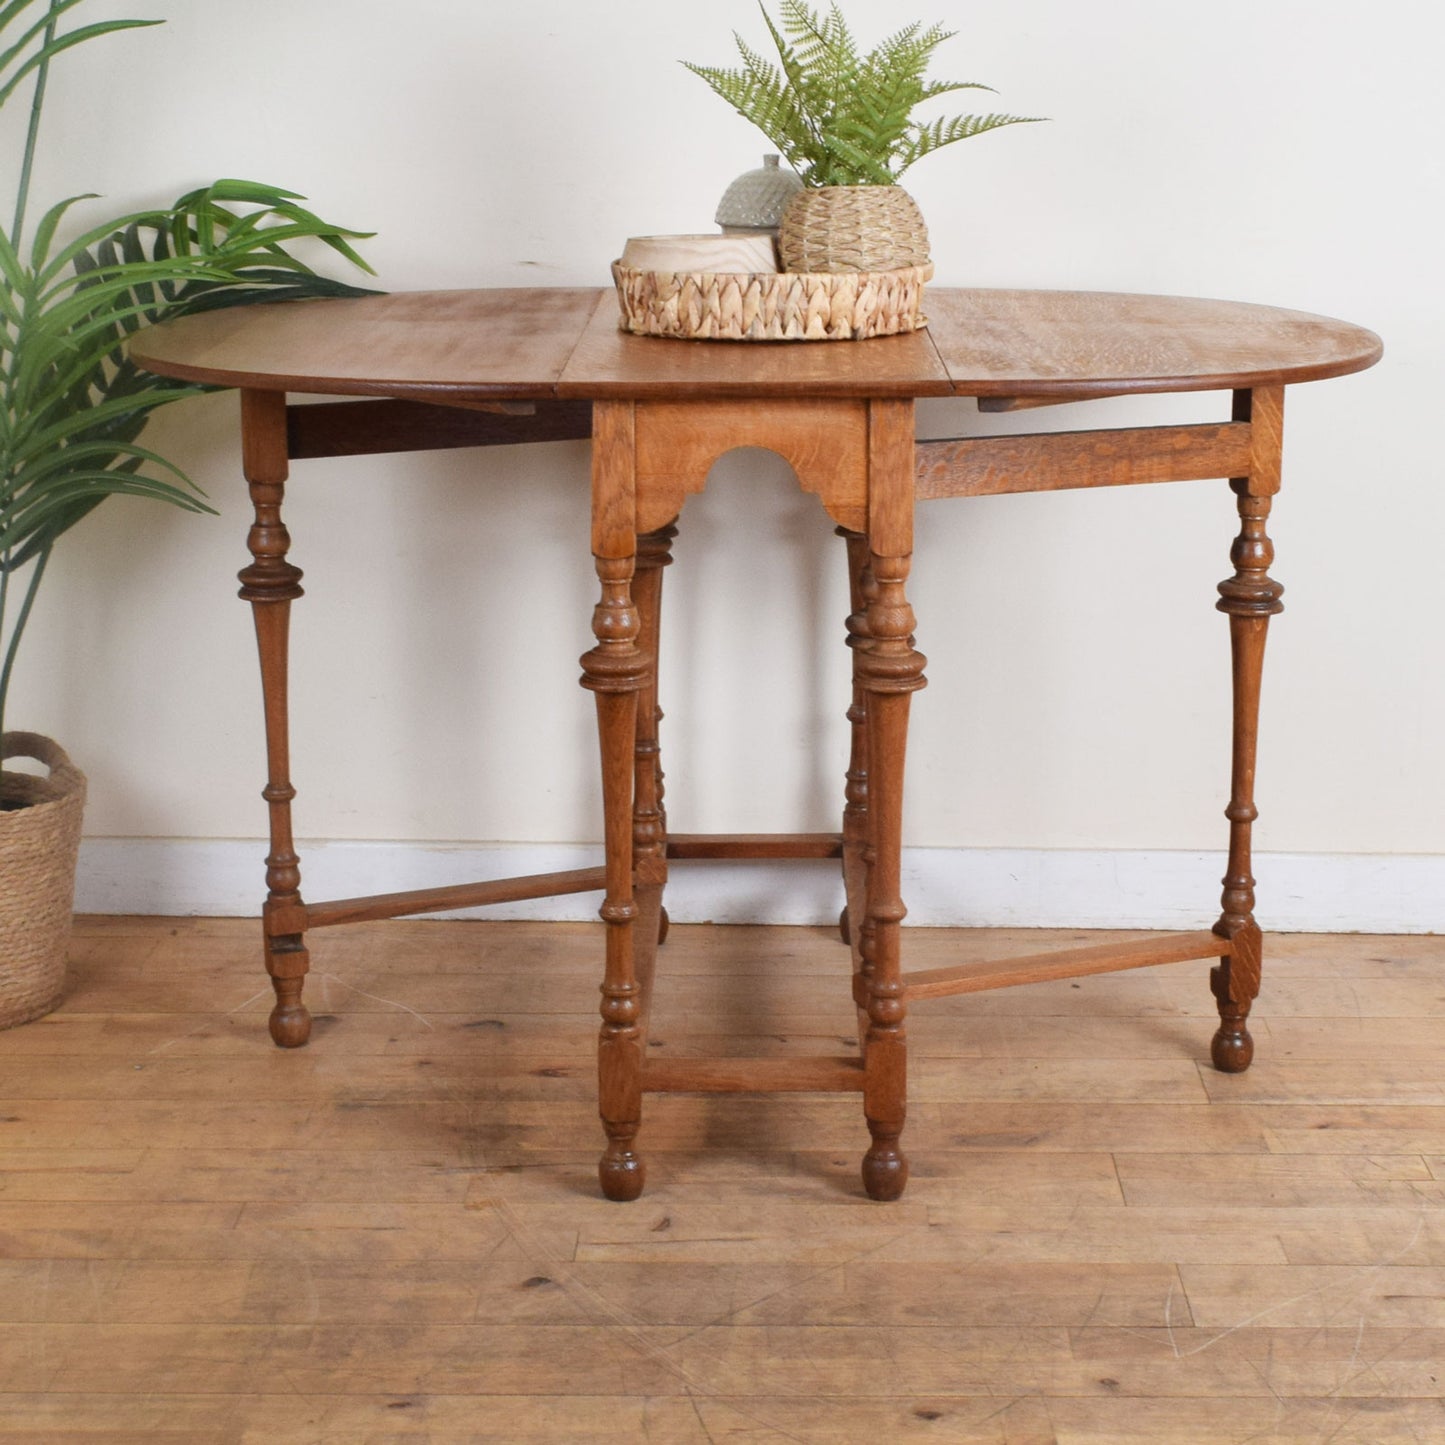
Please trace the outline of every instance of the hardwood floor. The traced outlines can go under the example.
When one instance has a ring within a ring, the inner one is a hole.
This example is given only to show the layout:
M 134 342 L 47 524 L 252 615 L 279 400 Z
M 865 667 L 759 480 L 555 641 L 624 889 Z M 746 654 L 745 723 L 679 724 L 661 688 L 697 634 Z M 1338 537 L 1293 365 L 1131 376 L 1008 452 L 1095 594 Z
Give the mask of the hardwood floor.
M 630 1206 L 598 1198 L 594 1062 L 601 926 L 423 922 L 367 924 L 314 934 L 313 1044 L 290 1053 L 270 1045 L 257 924 L 233 921 L 91 918 L 76 927 L 72 992 L 57 1014 L 0 1036 L 0 1441 L 282 1442 L 538 1441 L 1056 1442 L 1060 1445 L 1445 1442 L 1445 944 L 1439 938 L 1301 937 L 1271 940 L 1250 1072 L 1226 1077 L 1207 1065 L 1216 1012 L 1201 963 L 922 1002 L 909 1019 L 912 1181 L 901 1203 L 870 1203 L 857 1180 L 867 1136 L 856 1096 L 647 1097 L 640 1145 L 650 1168 L 646 1194 Z M 669 1055 L 838 1052 L 855 1038 L 844 951 L 827 930 L 674 927 L 660 959 L 652 1048 Z M 904 940 L 910 968 L 1091 940 L 1081 934 L 918 930 Z

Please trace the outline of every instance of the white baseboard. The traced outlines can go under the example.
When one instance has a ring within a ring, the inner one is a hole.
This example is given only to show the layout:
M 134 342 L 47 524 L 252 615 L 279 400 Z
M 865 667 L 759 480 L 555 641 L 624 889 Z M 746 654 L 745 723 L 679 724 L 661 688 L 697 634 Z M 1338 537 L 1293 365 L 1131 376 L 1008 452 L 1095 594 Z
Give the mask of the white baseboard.
M 1216 917 L 1223 855 L 1203 852 L 911 848 L 903 853 L 903 888 L 911 925 L 1193 929 L 1210 926 Z M 1270 932 L 1445 933 L 1445 855 L 1339 855 L 1278 853 L 1256 856 L 1260 922 Z M 265 844 L 259 841 L 96 838 L 83 842 L 77 881 L 77 912 L 111 914 L 246 916 L 259 912 Z M 300 843 L 305 897 L 314 901 L 587 867 L 601 861 L 600 848 L 575 845 L 517 844 L 454 845 L 334 841 Z M 842 901 L 836 863 L 706 863 L 674 864 L 667 895 L 668 914 L 677 922 L 825 924 L 836 920 Z M 580 894 L 433 916 L 592 921 L 599 902 L 596 894 Z

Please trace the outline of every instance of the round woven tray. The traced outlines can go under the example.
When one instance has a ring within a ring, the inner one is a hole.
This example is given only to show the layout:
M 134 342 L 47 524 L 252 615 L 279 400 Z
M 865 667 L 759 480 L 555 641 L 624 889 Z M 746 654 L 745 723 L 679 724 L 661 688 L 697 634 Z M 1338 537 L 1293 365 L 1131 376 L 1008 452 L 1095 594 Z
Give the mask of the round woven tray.
M 756 341 L 824 340 L 857 340 L 918 330 L 927 324 L 921 309 L 924 284 L 932 275 L 932 265 L 877 272 L 731 274 L 727 273 L 645 271 L 615 263 L 612 267 L 621 309 L 620 328 L 633 334 L 688 339 Z
M 35 734 L 7 731 L 0 740 L 0 759 L 23 756 L 39 760 L 51 770 L 48 778 L 0 770 L 0 818 L 0 978 L 0 1029 L 41 1017 L 56 1006 L 65 988 L 67 947 L 71 926 L 74 884 L 86 780 L 55 742 Z

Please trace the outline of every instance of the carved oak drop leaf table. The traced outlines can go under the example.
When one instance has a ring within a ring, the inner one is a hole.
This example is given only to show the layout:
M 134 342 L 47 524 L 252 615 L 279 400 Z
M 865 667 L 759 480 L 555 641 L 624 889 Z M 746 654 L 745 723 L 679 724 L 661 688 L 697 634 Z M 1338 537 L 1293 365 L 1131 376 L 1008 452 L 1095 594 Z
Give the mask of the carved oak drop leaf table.
M 952 994 L 1192 959 L 1217 959 L 1210 978 L 1221 1020 L 1211 1048 L 1218 1069 L 1243 1071 L 1254 1049 L 1246 1023 L 1262 967 L 1250 859 L 1259 686 L 1267 623 L 1282 608 L 1266 524 L 1279 480 L 1285 387 L 1366 369 L 1382 354 L 1374 334 L 1342 322 L 1275 308 L 1180 298 L 1065 292 L 929 290 L 927 331 L 858 343 L 700 344 L 621 334 L 612 292 L 555 289 L 419 293 L 236 309 L 182 319 L 142 334 L 130 347 L 136 362 L 168 377 L 241 388 L 243 460 L 255 512 L 240 595 L 253 605 L 263 677 L 270 821 L 263 948 L 278 999 L 269 1026 L 278 1045 L 305 1044 L 311 1023 L 301 997 L 310 928 L 600 888 L 606 941 L 599 1062 L 603 1192 L 617 1200 L 638 1196 L 644 1168 L 634 1147 L 647 1091 L 860 1091 L 870 1139 L 862 1179 L 872 1198 L 895 1199 L 905 1187 L 906 1011 L 915 1003 Z M 910 973 L 902 971 L 900 861 L 904 754 L 911 694 L 925 684 L 907 593 L 916 499 L 1228 478 L 1241 522 L 1217 605 L 1228 617 L 1233 657 L 1233 757 L 1222 915 L 1212 929 Z M 292 832 L 286 651 L 290 605 L 303 591 L 280 510 L 291 459 L 590 437 L 592 441 L 592 546 L 601 589 L 581 682 L 595 694 L 602 755 L 605 867 L 310 904 L 304 901 Z M 827 835 L 669 835 L 662 803 L 656 669 L 662 578 L 679 513 L 722 453 L 743 445 L 777 451 L 832 518 L 846 543 L 851 588 L 852 738 L 840 832 Z M 649 1060 L 644 1048 L 655 953 L 667 923 L 661 900 L 670 859 L 840 858 L 860 1037 L 857 1057 Z M 975 397 L 984 412 L 1131 394 L 1228 391 L 1229 418 L 1213 423 L 915 442 L 917 397 Z M 293 407 L 287 393 L 366 398 Z

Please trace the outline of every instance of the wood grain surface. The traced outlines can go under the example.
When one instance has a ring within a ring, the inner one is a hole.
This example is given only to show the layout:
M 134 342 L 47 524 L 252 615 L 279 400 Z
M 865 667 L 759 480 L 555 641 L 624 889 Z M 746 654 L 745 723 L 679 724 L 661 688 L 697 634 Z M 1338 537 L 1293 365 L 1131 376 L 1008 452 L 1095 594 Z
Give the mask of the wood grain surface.
M 321 394 L 392 396 L 457 404 L 486 398 L 683 398 L 702 395 L 908 397 L 958 394 L 997 398 L 1053 398 L 1276 385 L 1340 375 L 1371 366 L 1381 355 L 1378 337 L 1348 323 L 1288 310 L 1233 302 L 1109 293 L 938 289 L 927 291 L 928 330 L 856 343 L 743 343 L 675 341 L 621 334 L 613 293 L 579 289 L 507 289 L 420 293 L 242 308 L 187 318 L 145 332 L 131 343 L 131 355 L 144 367 L 189 380 Z
M 551 397 L 580 333 L 582 319 L 597 305 L 595 291 L 538 288 L 399 293 L 372 297 L 225 309 L 171 322 L 135 337 L 130 352 L 139 365 L 182 379 L 222 385 L 318 394 L 391 396 L 442 402 L 494 397 Z
M 1250 426 L 1238 422 L 1220 425 L 1164 426 L 1124 430 L 1098 430 L 1018 436 L 991 436 L 929 441 L 917 444 L 916 496 L 919 500 L 1224 477 L 1246 474 L 1252 463 Z
M 910 1013 L 914 1177 L 902 1202 L 871 1204 L 857 1191 L 857 1097 L 649 1095 L 650 1192 L 627 1207 L 597 1198 L 594 1051 L 599 926 L 430 922 L 364 924 L 313 935 L 316 1048 L 283 1052 L 270 1046 L 252 920 L 80 919 L 74 939 L 71 992 L 56 1014 L 0 1038 L 0 1439 L 54 1442 L 580 1441 L 977 1442 L 981 1445 L 1374 1445 L 1442 1439 L 1440 1358 L 1445 1357 L 1445 1024 L 1438 938 L 1276 937 L 1268 983 L 1250 1022 L 1265 1046 L 1249 1074 L 1219 1075 L 1207 1062 L 1214 1008 L 1197 963 L 934 1001 Z M 648 1061 L 846 1054 L 855 1028 L 832 930 L 674 927 L 662 959 Z M 910 929 L 908 953 L 918 967 L 1088 945 L 1094 934 Z
M 855 342 L 706 342 L 628 335 L 617 329 L 617 302 L 610 292 L 601 295 L 563 374 L 558 394 L 565 397 L 628 397 L 662 399 L 741 396 L 905 397 L 950 395 L 954 389 L 928 330 Z
M 929 292 L 930 332 L 957 392 L 978 396 L 1069 397 L 1253 387 L 1321 379 L 1365 369 L 1379 359 L 1382 345 L 1374 334 L 1342 321 L 1279 308 L 1207 299 L 1098 292 L 942 289 Z
M 738 447 L 764 447 L 785 458 L 802 488 L 817 495 L 839 525 L 862 528 L 869 497 L 869 418 L 867 404 L 847 398 L 792 398 L 776 399 L 728 397 L 703 401 L 653 401 L 637 407 L 636 456 L 640 530 L 648 530 L 677 518 L 688 495 L 701 492 L 718 457 Z

